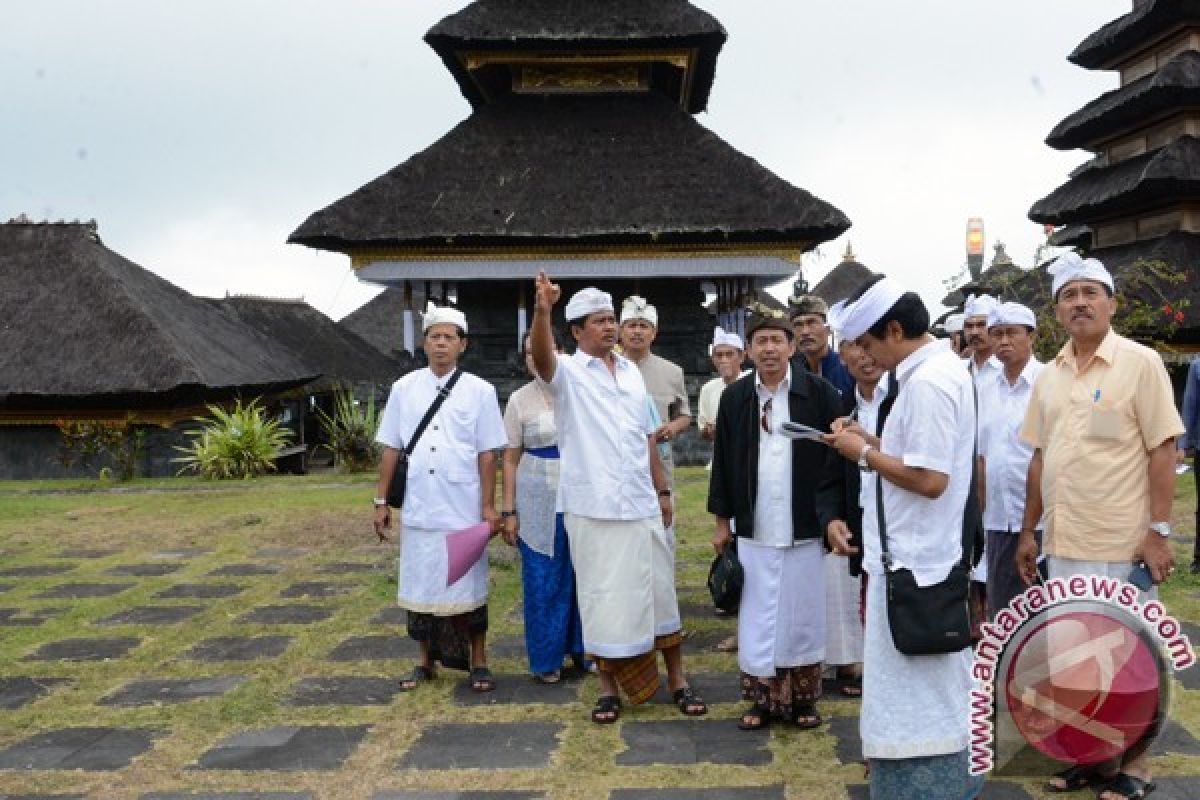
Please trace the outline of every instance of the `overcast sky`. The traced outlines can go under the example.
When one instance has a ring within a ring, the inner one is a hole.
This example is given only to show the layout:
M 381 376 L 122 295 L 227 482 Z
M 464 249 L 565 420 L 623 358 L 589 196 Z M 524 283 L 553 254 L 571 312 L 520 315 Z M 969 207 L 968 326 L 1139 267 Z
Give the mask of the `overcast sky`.
M 469 113 L 469 106 L 422 36 L 437 19 L 466 5 L 465 0 L 105 0 L 5 2 L 0 50 L 0 221 L 24 212 L 36 219 L 96 218 L 107 246 L 196 294 L 251 293 L 303 298 L 338 319 L 379 291 L 354 279 L 346 257 L 285 244 L 285 239 L 311 212 L 336 200 L 430 145 Z M 1090 73 L 1066 62 L 1066 56 L 1086 35 L 1132 8 L 1130 0 L 963 0 L 798 2 L 794 0 L 701 0 L 695 3 L 719 18 L 729 33 L 703 124 L 782 177 L 841 208 L 855 224 L 847 234 L 804 259 L 806 275 L 813 284 L 838 262 L 848 238 L 862 263 L 905 280 L 932 302 L 944 294 L 940 281 L 963 267 L 966 218 L 984 217 L 989 247 L 1002 240 L 1018 265 L 1029 266 L 1044 232 L 1025 216 L 1031 204 L 1058 186 L 1088 155 L 1053 151 L 1042 141 L 1055 123 L 1118 82 L 1115 73 Z

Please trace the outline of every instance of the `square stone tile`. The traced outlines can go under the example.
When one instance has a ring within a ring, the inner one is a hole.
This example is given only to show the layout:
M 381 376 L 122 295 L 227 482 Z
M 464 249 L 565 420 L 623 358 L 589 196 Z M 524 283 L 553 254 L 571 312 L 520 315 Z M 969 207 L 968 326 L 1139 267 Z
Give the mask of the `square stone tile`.
M 150 749 L 154 739 L 162 735 L 160 731 L 141 729 L 120 729 L 108 727 L 84 727 L 57 730 L 37 734 L 0 751 L 0 769 L 41 770 L 88 770 L 103 771 L 118 770 L 128 766 L 134 758 Z
M 510 658 L 525 661 L 527 657 L 524 635 L 509 634 L 493 638 L 489 638 L 487 642 L 487 651 L 490 658 Z
M 224 676 L 211 678 L 193 679 L 143 680 L 130 683 L 99 701 L 100 705 L 119 706 L 138 706 L 180 702 L 223 695 L 245 682 L 249 679 L 242 676 Z
M 132 583 L 71 583 L 55 586 L 33 597 L 40 599 L 75 599 L 92 598 L 112 596 L 136 586 Z
M 258 549 L 255 553 L 255 557 L 266 558 L 280 558 L 289 559 L 302 557 L 310 552 L 307 548 L 285 547 L 266 547 Z
M 213 662 L 220 661 L 245 661 L 279 657 L 291 643 L 292 637 L 281 635 L 265 635 L 254 637 L 240 637 L 236 636 L 218 637 L 201 642 L 191 649 L 185 657 L 193 660 Z
M 683 644 L 683 650 L 685 654 L 692 652 L 718 653 L 717 645 L 730 636 L 736 634 L 736 627 L 732 626 L 727 629 L 709 629 L 690 632 Z
M 686 788 L 628 789 L 613 789 L 608 800 L 785 800 L 785 788 L 782 784 L 770 786 Z
M 37 677 L 16 676 L 12 677 L 0 677 L 0 709 L 9 710 L 15 710 L 35 701 L 48 693 L 56 686 L 73 683 L 70 679 L 53 677 Z
M 861 739 L 859 733 L 859 717 L 850 715 L 838 715 L 830 718 L 828 730 L 831 735 L 835 737 L 835 756 L 841 764 L 854 764 L 863 762 Z
M 156 552 L 149 557 L 155 560 L 185 560 L 195 558 L 212 552 L 211 548 L 195 547 L 180 547 Z
M 105 570 L 105 574 L 124 577 L 155 577 L 174 573 L 181 569 L 184 565 L 176 563 L 146 563 L 140 564 L 119 565 Z
M 566 705 L 579 702 L 580 679 L 574 671 L 565 671 L 562 680 L 555 684 L 539 684 L 529 673 L 494 673 L 497 685 L 495 691 L 483 693 L 472 691 L 466 676 L 456 685 L 454 692 L 454 703 L 463 706 L 474 706 L 522 704 Z
M 45 577 L 65 573 L 75 569 L 75 565 L 67 564 L 34 564 L 0 569 L 0 577 Z
M 354 591 L 360 587 L 353 584 L 315 581 L 293 583 L 280 592 L 280 596 L 286 598 L 314 597 L 318 598 L 340 596 Z
M 563 724 L 548 722 L 517 722 L 509 723 L 432 725 L 426 728 L 399 763 L 399 769 L 491 769 L 536 768 L 547 766 L 558 744 L 557 736 L 563 729 Z
M 291 694 L 286 703 L 295 706 L 347 705 L 357 706 L 374 705 L 388 705 L 399 691 L 399 681 L 395 678 L 360 676 L 309 677 L 300 681 L 292 688 Z
M 139 800 L 312 800 L 313 794 L 305 792 L 275 792 L 271 791 L 261 792 L 238 792 L 155 792 L 141 795 Z
M 4 593 L 9 591 L 16 587 L 14 584 L 0 584 L 0 593 Z
M 407 622 L 407 610 L 396 606 L 390 606 L 379 611 L 379 613 L 368 622 L 372 625 L 383 625 L 406 626 Z
M 0 794 L 0 800 L 86 800 L 85 796 L 80 794 L 55 794 L 51 795 L 43 794 Z
M 662 721 L 628 722 L 623 723 L 621 734 L 628 750 L 616 756 L 616 764 L 624 766 L 634 766 L 654 764 L 685 764 L 710 763 L 755 766 L 770 763 L 772 756 L 768 749 L 769 731 L 742 731 L 730 720 L 708 720 L 681 719 Z
M 476 791 L 421 791 L 390 791 L 378 792 L 372 795 L 371 800 L 541 800 L 545 797 L 545 793 L 516 790 Z
M 741 694 L 740 673 L 698 673 L 688 673 L 687 677 L 690 685 L 697 691 L 708 704 L 721 703 L 744 703 Z M 651 702 L 673 704 L 671 693 L 668 689 L 667 677 L 660 674 L 660 687 Z
M 95 625 L 163 625 L 176 624 L 187 620 L 205 610 L 204 606 L 138 606 L 112 615 L 97 621 Z
M 122 657 L 142 641 L 136 637 L 114 637 L 110 638 L 78 638 L 44 644 L 35 652 L 25 657 L 24 661 L 99 661 Z
M 1180 776 L 1162 777 L 1156 776 L 1154 780 L 1158 788 L 1151 796 L 1156 800 L 1195 800 L 1197 796 L 1197 783 L 1198 779 L 1194 776 Z
M 368 725 L 354 726 L 284 726 L 242 733 L 226 738 L 213 748 L 201 755 L 194 769 L 208 769 L 290 771 L 331 770 L 339 769 L 370 729 Z
M 66 609 L 58 608 L 43 608 L 33 609 L 27 612 L 18 608 L 0 608 L 0 627 L 32 627 L 39 626 L 52 617 L 62 613 Z
M 219 599 L 234 596 L 244 591 L 246 587 L 235 584 L 215 583 L 209 584 L 197 583 L 189 584 L 176 584 L 155 594 L 156 599 Z
M 1168 719 L 1159 735 L 1148 751 L 1151 756 L 1161 756 L 1169 753 L 1190 756 L 1200 756 L 1200 744 L 1192 734 L 1177 721 Z
M 371 635 L 347 638 L 337 645 L 327 658 L 332 661 L 352 661 L 375 660 L 408 659 L 417 657 L 420 652 L 417 642 L 406 636 L 390 635 Z
M 318 567 L 316 571 L 323 574 L 357 574 L 377 572 L 383 571 L 383 567 L 380 562 L 367 563 L 363 562 L 336 562 L 323 564 Z
M 281 571 L 280 567 L 269 565 L 249 563 L 242 563 L 238 564 L 228 564 L 211 571 L 206 575 L 215 577 L 230 576 L 250 576 L 273 575 Z
M 112 549 L 88 548 L 68 548 L 56 554 L 56 558 L 87 560 L 92 560 L 104 558 L 117 554 L 120 550 Z
M 234 621 L 240 624 L 293 624 L 306 625 L 325 620 L 333 615 L 333 609 L 307 605 L 275 605 L 256 608 L 239 617 Z

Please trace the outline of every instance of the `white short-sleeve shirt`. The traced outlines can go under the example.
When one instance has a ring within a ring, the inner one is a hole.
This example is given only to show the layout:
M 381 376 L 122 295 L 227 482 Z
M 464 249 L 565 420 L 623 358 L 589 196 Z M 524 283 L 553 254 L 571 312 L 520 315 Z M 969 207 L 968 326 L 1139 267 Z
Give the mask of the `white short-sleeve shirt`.
M 601 359 L 578 350 L 570 355 L 558 355 L 554 376 L 548 386 L 555 400 L 555 419 L 559 435 L 560 471 L 558 510 L 596 519 L 619 520 L 643 519 L 661 514 L 651 478 L 647 438 L 655 430 L 650 418 L 645 385 L 641 373 L 633 362 L 614 352 L 615 375 Z
M 1022 525 L 1026 496 L 1026 479 L 1034 448 L 1020 439 L 1019 435 L 1035 383 L 1043 365 L 1031 356 L 1014 385 L 1009 383 L 1002 369 L 980 388 L 979 402 L 980 452 L 986 463 L 986 501 L 983 520 L 985 530 L 1018 533 Z
M 926 586 L 943 581 L 962 554 L 962 522 L 970 480 L 975 431 L 975 416 L 972 378 L 950 347 L 948 340 L 929 342 L 903 360 L 895 369 L 900 390 L 884 426 L 880 449 L 886 454 L 900 459 L 906 466 L 923 468 L 947 475 L 950 483 L 937 499 L 928 499 L 883 480 L 883 495 L 889 550 L 895 566 L 911 569 L 919 586 Z M 874 501 L 864 506 L 864 567 L 872 576 L 881 574 L 881 554 L 876 507 Z
M 436 530 L 457 530 L 481 522 L 481 486 L 478 461 L 479 453 L 505 447 L 507 439 L 495 389 L 479 377 L 464 372 L 422 435 L 410 457 L 402 522 L 403 526 Z M 402 451 L 449 376 L 437 378 L 427 367 L 407 374 L 394 383 L 375 440 L 389 447 Z

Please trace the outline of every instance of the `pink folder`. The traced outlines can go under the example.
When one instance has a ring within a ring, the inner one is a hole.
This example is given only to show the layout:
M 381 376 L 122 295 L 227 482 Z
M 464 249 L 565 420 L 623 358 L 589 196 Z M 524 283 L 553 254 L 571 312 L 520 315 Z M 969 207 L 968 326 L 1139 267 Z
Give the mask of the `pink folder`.
M 486 521 L 451 533 L 446 536 L 447 558 L 447 586 L 454 584 L 466 574 L 483 555 L 491 535 L 490 524 Z

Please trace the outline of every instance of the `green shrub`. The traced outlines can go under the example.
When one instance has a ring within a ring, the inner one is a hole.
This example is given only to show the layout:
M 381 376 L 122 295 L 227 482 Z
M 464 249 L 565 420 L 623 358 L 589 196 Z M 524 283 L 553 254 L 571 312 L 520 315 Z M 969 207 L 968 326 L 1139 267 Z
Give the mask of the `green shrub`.
M 260 476 L 275 470 L 274 460 L 290 440 L 291 432 L 283 427 L 278 419 L 268 417 L 257 399 L 244 407 L 239 399 L 231 411 L 226 411 L 215 405 L 206 406 L 211 418 L 198 417 L 195 421 L 203 423 L 203 427 L 190 433 L 194 437 L 188 446 L 174 448 L 184 454 L 173 461 L 182 464 L 179 474 L 193 472 L 209 479 L 246 479 Z
M 357 402 L 350 391 L 338 391 L 335 395 L 333 416 L 328 415 L 320 409 L 315 410 L 328 443 L 320 446 L 332 453 L 336 467 L 346 472 L 364 472 L 377 468 L 382 448 L 373 440 L 379 424 L 380 412 L 376 407 L 373 394 L 365 403 Z
M 127 481 L 134 478 L 144 452 L 145 430 L 133 424 L 133 415 L 129 413 L 123 421 L 103 420 L 58 420 L 56 424 L 62 437 L 58 460 L 67 470 L 78 464 L 89 470 L 97 460 L 107 459 L 111 465 L 102 467 L 99 476 L 102 480 L 111 480 L 114 474 L 119 481 Z

